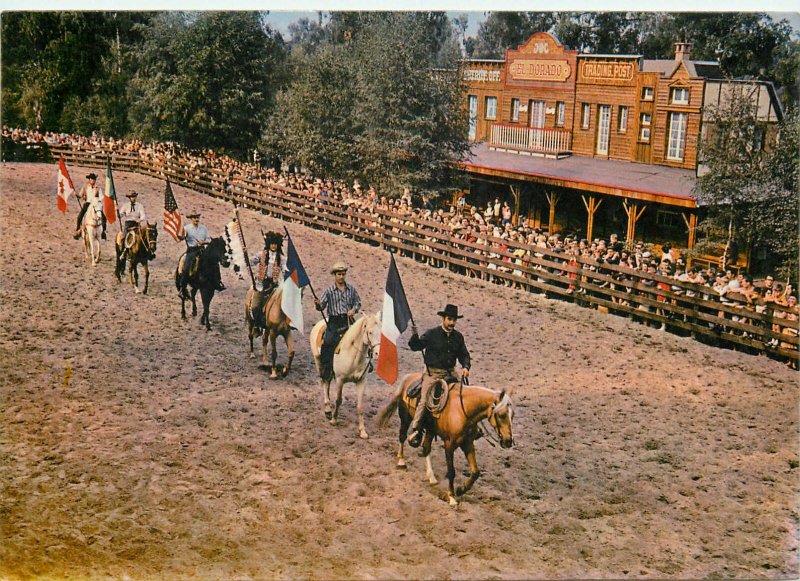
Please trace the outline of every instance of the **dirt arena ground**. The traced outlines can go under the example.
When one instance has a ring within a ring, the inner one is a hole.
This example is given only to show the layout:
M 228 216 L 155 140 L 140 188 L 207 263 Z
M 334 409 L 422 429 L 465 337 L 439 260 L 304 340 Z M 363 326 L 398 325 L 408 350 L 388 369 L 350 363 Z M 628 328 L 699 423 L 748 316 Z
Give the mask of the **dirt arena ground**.
M 183 322 L 171 275 L 182 247 L 161 230 L 148 296 L 136 295 L 113 277 L 113 244 L 105 241 L 100 265 L 91 267 L 70 235 L 78 209 L 73 199 L 66 217 L 55 209 L 56 165 L 2 164 L 0 184 L 0 578 L 94 580 L 333 579 L 798 578 L 798 375 L 776 361 L 713 348 L 601 313 L 467 279 L 401 259 L 398 263 L 419 328 L 437 325 L 436 311 L 447 302 L 458 304 L 466 317 L 459 323 L 473 356 L 472 384 L 514 388 L 514 449 L 501 450 L 480 439 L 477 458 L 484 475 L 456 510 L 440 499 L 446 484 L 428 485 L 422 460 L 410 452 L 408 472 L 394 469 L 398 420 L 378 431 L 373 420 L 393 389 L 371 375 L 366 389 L 370 440 L 358 439 L 353 386 L 347 386 L 339 427 L 327 424 L 306 338 L 297 335 L 296 367 L 287 379 L 273 382 L 248 354 L 243 306 L 247 285 L 226 272 L 228 290 L 214 297 L 209 333 L 195 319 Z M 353 265 L 349 276 L 370 312 L 380 308 L 389 256 L 381 251 L 320 231 L 289 225 L 299 253 L 318 292 L 331 282 L 326 268 L 339 257 Z M 230 205 L 178 187 L 175 194 L 182 210 L 199 209 L 214 236 L 233 217 Z M 136 188 L 150 216 L 162 218 L 164 182 L 119 171 L 114 178 L 121 194 Z M 241 213 L 247 237 L 255 247 L 259 229 L 278 228 L 283 224 L 249 210 Z M 420 368 L 420 357 L 405 347 L 400 348 L 401 374 Z M 433 460 L 439 478 L 444 478 L 444 453 L 436 446 Z M 308 330 L 317 317 L 307 296 L 304 311 Z M 87 168 L 70 167 L 78 188 Z M 467 464 L 457 455 L 460 480 Z

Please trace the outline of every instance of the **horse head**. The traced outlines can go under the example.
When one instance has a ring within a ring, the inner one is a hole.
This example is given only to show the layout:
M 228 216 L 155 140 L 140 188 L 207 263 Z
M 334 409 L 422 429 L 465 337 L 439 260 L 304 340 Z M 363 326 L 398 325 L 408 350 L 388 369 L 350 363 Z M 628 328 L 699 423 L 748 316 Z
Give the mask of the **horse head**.
M 502 448 L 509 448 L 513 446 L 512 422 L 513 416 L 513 403 L 508 393 L 504 389 L 499 395 L 497 400 L 492 405 L 492 409 L 488 419 L 490 424 L 496 431 Z
M 148 260 L 153 260 L 156 256 L 158 232 L 156 223 L 152 224 L 148 222 L 145 228 L 141 228 L 142 243 L 148 255 Z
M 381 317 L 381 313 L 379 310 L 377 313 L 370 315 L 365 315 L 364 320 L 362 338 L 364 344 L 370 351 L 372 357 L 377 357 L 380 347 L 382 326 Z
M 227 268 L 230 266 L 230 251 L 223 237 L 212 238 L 205 251 L 204 254 L 211 263 L 218 262 L 222 267 Z

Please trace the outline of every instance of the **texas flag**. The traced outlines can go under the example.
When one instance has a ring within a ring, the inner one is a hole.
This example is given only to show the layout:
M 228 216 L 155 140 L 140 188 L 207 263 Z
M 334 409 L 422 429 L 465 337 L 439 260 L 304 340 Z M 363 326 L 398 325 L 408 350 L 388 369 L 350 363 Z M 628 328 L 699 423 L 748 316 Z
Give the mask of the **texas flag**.
M 70 195 L 74 193 L 74 187 L 71 179 L 69 175 L 63 158 L 59 158 L 59 166 L 57 182 L 57 207 L 62 213 L 66 213 L 68 199 Z
M 286 269 L 282 291 L 281 306 L 282 310 L 289 320 L 291 326 L 303 333 L 302 288 L 309 285 L 310 281 L 297 253 L 287 229 L 287 237 L 288 245 L 287 250 Z
M 406 329 L 411 318 L 411 313 L 393 255 L 392 254 L 385 290 L 382 318 L 382 330 L 376 374 L 389 384 L 394 384 L 399 376 L 397 342 L 400 336 Z

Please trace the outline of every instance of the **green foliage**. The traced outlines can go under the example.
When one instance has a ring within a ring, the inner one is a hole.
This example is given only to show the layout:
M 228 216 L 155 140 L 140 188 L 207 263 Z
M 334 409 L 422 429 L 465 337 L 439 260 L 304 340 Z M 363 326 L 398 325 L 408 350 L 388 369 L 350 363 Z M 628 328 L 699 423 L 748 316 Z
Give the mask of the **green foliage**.
M 755 105 L 740 87 L 720 104 L 719 108 L 708 111 L 706 138 L 701 143 L 699 154 L 701 163 L 708 169 L 696 181 L 696 192 L 700 203 L 706 206 L 706 217 L 698 227 L 706 234 L 707 243 L 722 242 L 732 239 L 746 246 L 766 248 L 781 274 L 797 273 L 798 221 L 798 146 L 800 145 L 797 113 L 793 112 L 786 117 L 771 148 L 763 149 L 761 145 L 765 139 L 765 125 L 757 119 Z
M 265 146 L 317 173 L 350 180 L 356 178 L 374 185 L 387 194 L 400 193 L 402 187 L 410 187 L 419 193 L 437 194 L 457 186 L 460 178 L 452 163 L 467 150 L 465 114 L 457 62 L 451 61 L 445 69 L 437 69 L 444 50 L 453 37 L 446 19 L 435 13 L 341 13 L 331 20 L 328 32 L 329 42 L 308 57 L 293 59 L 293 82 L 281 95 L 265 136 Z

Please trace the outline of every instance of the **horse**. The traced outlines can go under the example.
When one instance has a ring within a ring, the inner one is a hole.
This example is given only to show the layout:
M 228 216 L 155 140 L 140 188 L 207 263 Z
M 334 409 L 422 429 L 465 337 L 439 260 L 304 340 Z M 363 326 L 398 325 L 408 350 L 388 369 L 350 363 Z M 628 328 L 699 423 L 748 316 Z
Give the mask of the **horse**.
M 364 406 L 363 402 L 366 375 L 370 368 L 379 348 L 381 328 L 381 312 L 372 315 L 365 315 L 356 320 L 345 333 L 340 342 L 333 359 L 334 380 L 337 395 L 334 407 L 331 411 L 330 392 L 330 383 L 320 379 L 323 395 L 325 417 L 330 420 L 331 425 L 336 425 L 340 406 L 342 401 L 342 391 L 344 383 L 356 383 L 359 434 L 362 439 L 369 438 L 364 421 Z M 319 373 L 321 372 L 320 361 L 320 354 L 326 322 L 322 319 L 313 327 L 309 338 L 312 353 Z
M 266 327 L 263 333 L 262 346 L 263 352 L 262 363 L 267 366 L 267 353 L 268 343 L 272 344 L 271 361 L 271 379 L 277 379 L 277 336 L 283 337 L 288 353 L 287 362 L 282 373 L 282 377 L 286 377 L 289 373 L 294 355 L 293 341 L 291 332 L 292 328 L 289 324 L 289 320 L 281 308 L 282 287 L 278 287 L 271 295 L 262 308 Z M 250 347 L 250 358 L 254 357 L 253 348 L 253 340 L 256 336 L 255 325 L 252 315 L 251 306 L 256 293 L 251 286 L 247 294 L 245 304 L 245 311 Z
M 431 484 L 438 484 L 429 458 L 432 439 L 437 436 L 443 440 L 447 467 L 447 476 L 449 483 L 448 499 L 451 506 L 458 506 L 457 498 L 470 490 L 480 475 L 477 463 L 474 441 L 482 435 L 478 423 L 486 419 L 496 432 L 501 448 L 510 448 L 513 444 L 512 426 L 513 406 L 510 396 L 505 390 L 498 392 L 482 386 L 468 386 L 450 382 L 447 402 L 438 417 L 428 417 L 421 453 L 426 459 L 426 474 Z M 406 469 L 403 451 L 409 427 L 419 398 L 410 399 L 407 394 L 410 387 L 420 380 L 422 373 L 412 373 L 405 376 L 392 398 L 378 414 L 378 425 L 385 428 L 391 414 L 397 409 L 400 418 L 399 445 L 397 456 L 397 468 Z M 464 485 L 454 489 L 455 470 L 454 465 L 454 455 L 456 448 L 461 448 L 470 467 L 470 476 Z
M 230 263 L 228 247 L 222 237 L 212 238 L 199 257 L 199 262 L 196 271 L 190 272 L 188 283 L 190 290 L 190 298 L 192 305 L 192 316 L 197 316 L 196 297 L 198 289 L 201 295 L 203 310 L 200 320 L 200 324 L 205 324 L 207 330 L 211 329 L 209 318 L 209 308 L 216 290 L 216 285 L 220 278 L 219 271 L 219 266 L 229 267 Z M 186 253 L 184 253 L 179 259 L 175 272 L 175 285 L 180 291 L 181 285 L 181 272 L 184 265 Z M 182 319 L 186 320 L 185 297 L 181 293 L 181 313 Z M 185 267 L 191 268 L 192 264 Z
M 147 294 L 149 283 L 149 269 L 148 262 L 156 257 L 158 231 L 157 224 L 147 223 L 146 227 L 140 226 L 131 229 L 126 235 L 118 234 L 116 242 L 116 260 L 115 275 L 118 281 L 121 282 L 121 276 L 125 269 L 126 262 L 129 262 L 129 271 L 130 283 L 136 293 Z M 141 263 L 143 267 L 145 278 L 143 291 L 138 290 L 138 267 Z M 123 248 L 125 240 L 132 235 L 132 242 L 127 250 Z
M 97 265 L 99 261 L 101 252 L 100 235 L 102 224 L 102 210 L 94 206 L 90 205 L 85 214 L 82 223 L 81 230 L 84 246 L 86 258 L 91 260 L 93 267 Z

